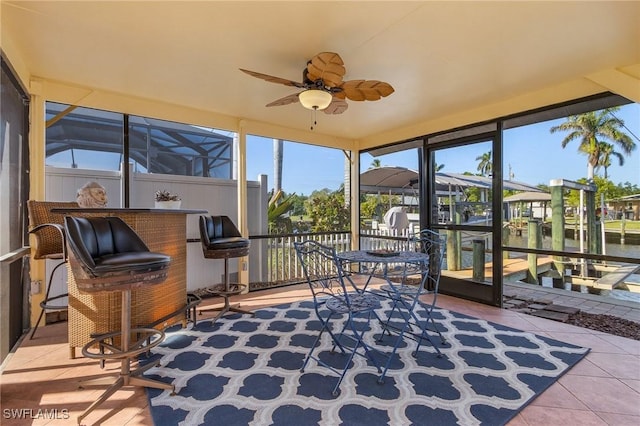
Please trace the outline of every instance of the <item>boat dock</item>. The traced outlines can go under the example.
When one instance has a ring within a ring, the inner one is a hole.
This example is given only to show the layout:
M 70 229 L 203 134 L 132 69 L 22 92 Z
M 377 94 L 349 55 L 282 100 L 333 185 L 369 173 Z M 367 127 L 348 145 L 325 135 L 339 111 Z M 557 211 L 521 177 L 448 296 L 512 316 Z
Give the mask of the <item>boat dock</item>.
M 548 304 L 552 304 L 566 307 L 575 308 L 580 311 L 592 314 L 602 314 L 615 316 L 624 319 L 640 323 L 640 303 L 628 300 L 621 300 L 610 297 L 605 297 L 597 295 L 547 287 L 531 284 L 509 282 L 505 282 L 503 292 L 505 299 L 517 298 L 523 300 L 542 301 Z
M 639 272 L 640 270 L 640 266 L 636 265 L 626 265 L 617 268 L 609 272 L 601 278 L 597 279 L 593 284 L 594 288 L 610 290 L 620 287 L 626 287 L 626 289 L 635 293 L 640 293 L 640 283 L 636 284 L 633 281 L 627 280 L 630 276 Z

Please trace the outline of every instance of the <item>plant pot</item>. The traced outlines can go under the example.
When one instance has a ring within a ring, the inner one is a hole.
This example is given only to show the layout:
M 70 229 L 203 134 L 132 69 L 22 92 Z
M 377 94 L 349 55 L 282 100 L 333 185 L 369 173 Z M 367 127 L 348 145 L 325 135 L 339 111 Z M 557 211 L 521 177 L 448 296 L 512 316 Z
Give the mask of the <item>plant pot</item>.
M 181 205 L 181 200 L 176 200 L 178 201 L 155 201 L 155 208 L 160 209 L 180 209 Z

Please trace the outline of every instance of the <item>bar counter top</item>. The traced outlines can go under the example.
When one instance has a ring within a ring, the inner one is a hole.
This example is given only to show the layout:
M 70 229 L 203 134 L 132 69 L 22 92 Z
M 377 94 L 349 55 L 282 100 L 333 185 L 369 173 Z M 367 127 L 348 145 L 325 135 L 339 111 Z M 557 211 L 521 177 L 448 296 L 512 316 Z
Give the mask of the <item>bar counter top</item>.
M 133 213 L 131 214 L 140 213 L 169 213 L 174 214 L 178 213 L 183 214 L 206 214 L 208 210 L 192 209 L 169 209 L 147 208 L 112 208 L 108 207 L 104 208 L 91 208 L 76 207 L 72 208 L 54 208 L 50 210 L 55 213 L 98 213 L 102 212 L 111 214 L 116 213 Z

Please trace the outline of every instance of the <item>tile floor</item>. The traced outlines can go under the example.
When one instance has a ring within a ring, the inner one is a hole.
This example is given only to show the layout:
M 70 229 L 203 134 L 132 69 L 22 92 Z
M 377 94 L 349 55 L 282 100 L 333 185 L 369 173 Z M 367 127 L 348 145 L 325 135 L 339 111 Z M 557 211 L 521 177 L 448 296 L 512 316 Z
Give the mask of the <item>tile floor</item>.
M 437 306 L 593 349 L 585 358 L 513 419 L 508 426 L 561 425 L 611 425 L 619 426 L 640 424 L 640 341 L 622 338 L 532 316 L 441 295 Z M 3 364 L 0 379 L 0 422 L 3 426 L 24 425 L 56 425 L 77 424 L 77 416 L 101 394 L 104 386 L 78 390 L 78 380 L 116 374 L 120 365 L 110 361 L 104 370 L 99 368 L 97 361 L 81 358 L 69 359 L 65 323 L 57 323 L 39 329 L 35 339 L 31 340 L 26 337 L 15 351 Z M 123 388 L 90 414 L 83 423 L 121 426 L 152 425 L 145 390 L 140 388 Z M 256 292 L 243 297 L 242 308 L 254 309 L 308 297 L 308 289 L 303 285 Z M 215 315 L 214 311 L 199 316 L 199 320 Z M 215 303 L 220 299 L 205 299 L 206 304 Z

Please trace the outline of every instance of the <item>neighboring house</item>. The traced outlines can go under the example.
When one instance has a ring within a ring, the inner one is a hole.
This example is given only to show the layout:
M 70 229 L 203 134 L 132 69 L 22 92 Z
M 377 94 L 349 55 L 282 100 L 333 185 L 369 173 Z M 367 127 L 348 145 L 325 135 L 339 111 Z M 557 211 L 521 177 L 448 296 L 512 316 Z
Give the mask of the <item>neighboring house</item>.
M 640 194 L 635 194 L 633 195 L 625 196 L 617 199 L 608 201 L 608 204 L 615 213 L 615 218 L 620 220 L 624 214 L 625 219 L 632 220 L 640 220 Z

